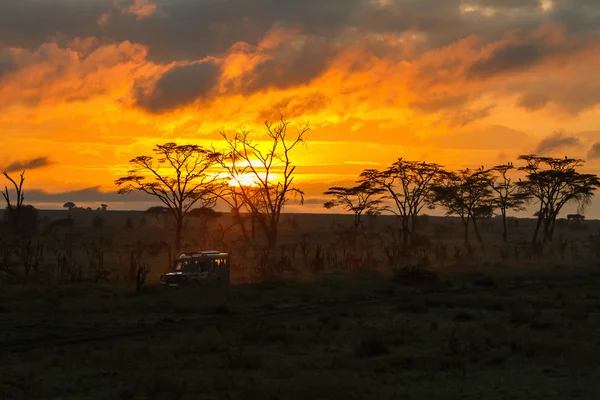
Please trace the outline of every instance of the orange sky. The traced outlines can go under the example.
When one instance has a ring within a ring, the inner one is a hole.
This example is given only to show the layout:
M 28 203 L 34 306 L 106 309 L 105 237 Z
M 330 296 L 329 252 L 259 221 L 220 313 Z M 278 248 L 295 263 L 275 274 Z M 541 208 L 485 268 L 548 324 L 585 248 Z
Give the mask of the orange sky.
M 95 0 L 67 1 L 20 0 L 0 3 L 0 169 L 40 157 L 45 161 L 27 172 L 27 185 L 37 205 L 58 206 L 71 199 L 85 206 L 107 202 L 111 208 L 136 208 L 144 206 L 137 198 L 115 198 L 113 181 L 126 169 L 129 158 L 148 153 L 154 144 L 171 141 L 221 146 L 217 131 L 241 126 L 257 128 L 267 119 L 277 118 L 280 113 L 300 124 L 309 122 L 313 129 L 307 134 L 308 145 L 297 150 L 298 181 L 315 204 L 305 209 L 319 207 L 320 193 L 329 186 L 351 183 L 363 168 L 382 168 L 399 157 L 440 163 L 450 168 L 488 166 L 513 160 L 520 154 L 532 152 L 549 155 L 587 158 L 587 170 L 600 174 L 600 122 L 600 81 L 600 4 L 593 0 L 526 0 L 520 1 L 466 0 L 217 0 L 210 2 L 186 0 Z M 600 218 L 600 207 L 596 201 L 589 214 Z

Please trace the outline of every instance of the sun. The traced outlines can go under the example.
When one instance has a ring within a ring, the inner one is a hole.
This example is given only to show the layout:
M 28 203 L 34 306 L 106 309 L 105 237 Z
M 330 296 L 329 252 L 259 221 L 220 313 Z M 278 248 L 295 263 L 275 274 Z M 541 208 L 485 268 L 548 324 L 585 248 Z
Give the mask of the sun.
M 243 186 L 251 187 L 253 186 L 257 186 L 257 181 L 258 181 L 257 177 L 253 174 L 242 174 L 244 175 L 239 175 L 235 178 L 231 178 L 229 182 L 229 185 L 238 187 Z
M 261 180 L 265 181 L 266 177 L 266 173 L 259 173 L 258 176 L 253 173 L 247 173 L 243 174 L 239 174 L 236 178 L 229 178 L 229 185 L 234 187 L 238 187 L 242 186 L 247 187 L 255 187 L 262 186 Z M 271 173 L 268 178 L 269 184 L 275 184 L 279 181 L 280 175 L 275 173 Z

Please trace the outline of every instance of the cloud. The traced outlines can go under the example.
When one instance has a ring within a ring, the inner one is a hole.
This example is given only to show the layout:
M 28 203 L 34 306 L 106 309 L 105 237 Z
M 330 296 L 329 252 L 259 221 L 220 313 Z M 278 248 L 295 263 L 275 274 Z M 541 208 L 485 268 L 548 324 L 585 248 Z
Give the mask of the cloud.
M 4 51 L 10 61 L 11 80 L 4 80 L 0 88 L 0 106 L 15 104 L 40 105 L 47 103 L 55 104 L 60 102 L 81 101 L 98 96 L 113 94 L 133 85 L 132 79 L 143 73 L 145 66 L 149 66 L 146 62 L 146 49 L 142 46 L 125 41 L 120 43 L 104 44 L 95 38 L 80 38 L 66 41 L 58 39 L 44 44 L 34 50 L 12 48 Z
M 66 191 L 55 193 L 48 192 L 44 190 L 32 189 L 26 191 L 27 201 L 35 203 L 54 203 L 61 204 L 68 201 L 72 201 L 76 203 L 92 203 L 96 202 L 100 203 L 121 202 L 127 201 L 132 202 L 147 202 L 155 200 L 156 198 L 141 192 L 133 192 L 129 194 L 123 195 L 118 194 L 117 191 L 104 191 L 99 186 L 95 186 L 78 190 Z
M 547 61 L 559 59 L 577 53 L 584 45 L 584 39 L 574 36 L 567 38 L 565 34 L 564 27 L 560 24 L 548 24 L 532 31 L 524 30 L 507 34 L 506 40 L 490 44 L 480 57 L 466 70 L 466 78 L 471 79 L 485 79 L 503 74 L 527 71 Z
M 136 19 L 140 20 L 151 16 L 155 13 L 157 9 L 156 5 L 151 3 L 150 0 L 134 0 L 133 4 L 128 7 L 124 7 L 120 10 L 125 14 L 128 14 L 136 16 Z
M 256 66 L 241 77 L 243 82 L 242 89 L 245 93 L 259 92 L 270 88 L 283 89 L 308 83 L 326 71 L 329 62 L 336 56 L 332 45 L 319 38 L 303 38 L 264 53 L 265 60 L 260 62 Z
M 57 0 L 54 10 L 43 4 L 32 8 L 33 0 L 24 0 L 11 8 L 0 7 L 0 46 L 12 46 L 10 51 L 18 55 L 18 62 L 0 68 L 15 77 L 9 86 L 0 87 L 0 105 L 25 105 L 31 107 L 60 102 L 82 102 L 99 97 L 108 98 L 121 108 L 135 105 L 156 115 L 187 107 L 201 110 L 216 120 L 232 115 L 253 121 L 270 114 L 269 109 L 280 109 L 297 116 L 306 111 L 308 116 L 331 121 L 356 117 L 386 120 L 395 109 L 403 118 L 411 112 L 413 120 L 425 117 L 450 128 L 468 125 L 493 115 L 497 105 L 509 97 L 527 112 L 552 107 L 571 116 L 595 107 L 600 101 L 598 86 L 589 83 L 600 57 L 592 58 L 597 29 L 576 30 L 569 21 L 584 17 L 580 10 L 558 0 L 552 11 L 542 12 L 538 1 L 458 0 L 383 1 L 361 0 L 303 0 L 229 0 L 209 1 L 173 0 L 168 2 L 95 0 L 79 18 L 92 24 L 65 21 L 62 14 L 83 9 L 80 2 Z M 40 21 L 20 37 L 12 19 Z M 589 14 L 600 10 L 593 2 L 576 1 Z M 581 57 L 589 61 L 589 70 L 581 71 Z M 553 84 L 533 84 L 540 75 Z M 564 80 L 555 77 L 564 70 Z M 36 41 L 46 42 L 31 48 Z M 489 8 L 493 15 L 485 16 Z
M 234 43 L 241 41 L 254 45 L 276 24 L 300 28 L 304 34 L 321 37 L 330 43 L 353 33 L 362 36 L 366 33 L 381 35 L 394 34 L 418 34 L 425 38 L 427 50 L 442 47 L 470 34 L 475 34 L 493 40 L 503 35 L 505 31 L 522 28 L 528 29 L 551 20 L 562 22 L 570 29 L 583 29 L 576 23 L 591 25 L 598 5 L 591 2 L 576 2 L 556 1 L 555 11 L 550 14 L 542 12 L 538 0 L 516 1 L 470 1 L 472 9 L 493 9 L 499 11 L 491 18 L 483 18 L 476 12 L 464 12 L 465 0 L 374 1 L 370 0 L 222 0 L 214 1 L 172 0 L 160 2 L 160 18 L 155 18 L 158 12 L 157 2 L 151 0 L 119 1 L 114 5 L 112 0 L 78 1 L 56 0 L 49 3 L 36 0 L 20 0 L 16 2 L 0 2 L 0 36 L 5 46 L 24 47 L 36 47 L 59 32 L 70 37 L 85 36 L 103 36 L 112 41 L 130 40 L 148 47 L 152 61 L 186 61 L 202 59 L 208 55 L 227 51 Z M 110 12 L 110 24 L 98 24 L 98 17 Z
M 556 132 L 551 135 L 541 140 L 537 147 L 535 151 L 538 154 L 544 155 L 549 154 L 557 150 L 568 148 L 578 147 L 582 145 L 582 143 L 580 139 L 570 134 L 563 132 Z
M 550 95 L 541 91 L 537 92 L 529 92 L 522 94 L 519 98 L 517 102 L 518 106 L 530 111 L 534 111 L 542 109 L 550 102 Z
M 591 160 L 595 160 L 600 158 L 600 142 L 595 142 L 591 147 L 589 151 L 588 150 L 587 158 Z
M 14 71 L 17 69 L 17 66 L 13 59 L 10 58 L 9 55 L 3 52 L 0 52 L 0 80 L 5 76 Z
M 217 85 L 220 75 L 220 66 L 214 62 L 208 61 L 196 63 L 179 65 L 168 70 L 162 75 L 158 79 L 149 91 L 138 88 L 136 97 L 136 101 L 138 105 L 150 112 L 157 113 L 173 110 L 179 107 L 191 104 L 198 100 L 205 100 L 210 96 L 211 92 Z
M 26 170 L 38 169 L 55 164 L 46 157 L 43 156 L 25 160 L 18 160 L 11 163 L 3 169 L 6 173 L 19 172 Z

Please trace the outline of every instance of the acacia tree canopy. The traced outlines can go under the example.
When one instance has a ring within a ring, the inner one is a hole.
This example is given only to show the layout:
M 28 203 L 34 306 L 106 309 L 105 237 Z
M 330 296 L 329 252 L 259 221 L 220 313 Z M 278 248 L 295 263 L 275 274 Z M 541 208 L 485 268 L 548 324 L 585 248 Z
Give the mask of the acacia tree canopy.
M 442 166 L 434 163 L 404 160 L 400 158 L 389 167 L 382 171 L 371 169 L 366 170 L 361 173 L 362 181 L 369 182 L 375 186 L 384 189 L 387 194 L 383 199 L 392 201 L 393 206 L 384 208 L 399 218 L 402 227 L 404 247 L 408 244 L 408 240 L 413 240 L 416 226 L 417 217 L 424 207 L 434 208 L 434 197 L 433 188 L 434 184 L 439 183 L 442 177 Z
M 346 210 L 354 213 L 354 229 L 357 229 L 361 223 L 361 216 L 367 212 L 376 214 L 380 212 L 385 208 L 382 205 L 383 200 L 380 195 L 384 192 L 384 189 L 374 186 L 370 181 L 363 181 L 352 187 L 330 187 L 324 194 L 334 198 L 324 203 L 324 207 L 328 209 L 336 207 L 342 207 Z
M 132 167 L 126 176 L 115 181 L 121 195 L 137 190 L 146 193 L 160 200 L 171 213 L 176 221 L 176 229 L 175 248 L 178 252 L 181 247 L 181 237 L 184 217 L 191 210 L 193 206 L 199 204 L 204 207 L 212 207 L 216 204 L 215 186 L 219 184 L 218 174 L 210 169 L 217 165 L 220 154 L 197 145 L 180 145 L 171 142 L 157 146 L 153 149 L 155 156 L 139 156 L 129 161 Z
M 581 213 L 589 203 L 595 192 L 600 186 L 600 181 L 597 175 L 580 173 L 576 170 L 584 165 L 584 160 L 572 158 L 560 158 L 544 157 L 531 154 L 529 155 L 521 155 L 519 159 L 525 161 L 526 165 L 518 169 L 526 173 L 525 179 L 518 181 L 517 185 L 523 194 L 538 204 L 537 223 L 532 239 L 533 244 L 537 242 L 540 229 L 543 224 L 543 241 L 552 241 L 557 216 L 565 205 L 570 202 L 575 202 Z

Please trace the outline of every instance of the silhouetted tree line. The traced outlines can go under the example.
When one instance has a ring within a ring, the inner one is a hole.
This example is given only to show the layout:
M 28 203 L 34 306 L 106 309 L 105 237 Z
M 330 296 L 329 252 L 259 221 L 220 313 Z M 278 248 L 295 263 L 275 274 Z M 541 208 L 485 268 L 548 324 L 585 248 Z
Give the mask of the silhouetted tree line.
M 120 258 L 129 259 L 128 279 L 135 279 L 140 291 L 150 267 L 144 260 L 144 254 L 154 258 L 163 251 L 168 252 L 169 263 L 182 252 L 184 227 L 193 219 L 200 222 L 201 229 L 194 234 L 200 238 L 199 247 L 205 247 L 208 242 L 207 223 L 221 215 L 213 209 L 219 200 L 229 206 L 233 220 L 230 226 L 219 226 L 218 242 L 221 246 L 226 233 L 236 225 L 239 229 L 240 239 L 236 248 L 239 258 L 252 264 L 261 277 L 277 276 L 291 266 L 298 253 L 309 270 L 318 272 L 326 268 L 341 268 L 353 270 L 378 263 L 378 252 L 383 254 L 390 266 L 414 257 L 425 261 L 432 255 L 443 264 L 451 257 L 458 262 L 471 256 L 474 250 L 469 244 L 472 233 L 481 242 L 482 221 L 496 214 L 502 218 L 503 242 L 508 240 L 509 212 L 525 210 L 526 205 L 536 206 L 536 222 L 531 241 L 533 245 L 552 241 L 558 215 L 566 204 L 575 202 L 581 214 L 600 185 L 597 175 L 582 173 L 583 160 L 525 155 L 519 157 L 520 167 L 509 163 L 488 168 L 448 170 L 439 164 L 399 159 L 385 169 L 365 169 L 352 187 L 330 187 L 325 193 L 330 199 L 323 205 L 329 209 L 341 207 L 355 216 L 351 228 L 332 227 L 330 235 L 334 238 L 326 247 L 318 241 L 311 257 L 311 238 L 296 235 L 294 243 L 281 244 L 281 212 L 295 195 L 303 202 L 304 193 L 295 183 L 294 149 L 304 143 L 308 125 L 292 133 L 289 122 L 282 118 L 277 124 L 267 123 L 259 144 L 252 131 L 240 131 L 231 135 L 221 132 L 226 144 L 223 149 L 207 149 L 199 145 L 168 143 L 154 146 L 153 155 L 138 156 L 130 161 L 131 171 L 115 182 L 122 194 L 139 191 L 155 196 L 163 205 L 149 208 L 138 224 L 142 227 L 152 215 L 167 228 L 175 227 L 174 242 L 128 244 L 116 251 Z M 104 254 L 113 248 L 102 217 L 95 214 L 91 227 L 100 240 L 84 242 L 75 228 L 71 211 L 77 208 L 72 201 L 63 206 L 69 210 L 68 217 L 47 224 L 41 232 L 53 242 L 52 253 L 44 248 L 46 242 L 36 237 L 38 216 L 34 207 L 24 204 L 24 171 L 19 182 L 5 174 L 13 189 L 4 188 L 3 194 L 6 204 L 0 236 L 0 273 L 15 275 L 13 265 L 22 264 L 25 276 L 36 271 L 44 257 L 53 257 L 61 276 L 68 276 L 74 282 L 86 278 L 108 280 Z M 444 208 L 446 215 L 458 216 L 466 248 L 454 248 L 454 255 L 442 244 L 433 245 L 427 237 L 417 232 L 427 221 L 422 211 L 437 208 Z M 391 213 L 398 223 L 379 232 L 363 228 L 373 225 L 377 214 Z M 83 262 L 75 256 L 75 246 L 85 249 L 89 266 L 85 272 Z M 133 230 L 133 221 L 129 218 L 122 229 Z M 101 205 L 100 212 L 109 206 Z
M 462 222 L 464 242 L 468 245 L 471 227 L 478 241 L 482 242 L 479 226 L 480 220 L 489 218 L 496 213 L 501 216 L 503 225 L 502 241 L 507 242 L 508 234 L 507 216 L 509 211 L 523 211 L 528 203 L 539 208 L 535 214 L 537 221 L 531 240 L 533 244 L 552 241 L 558 215 L 567 203 L 576 203 L 579 213 L 583 211 L 600 185 L 600 181 L 596 175 L 579 172 L 584 163 L 582 159 L 545 157 L 534 155 L 523 155 L 517 158 L 525 164 L 517 168 L 511 163 L 496 166 L 492 168 L 464 169 L 449 171 L 438 164 L 400 159 L 384 170 L 368 169 L 362 172 L 354 187 L 332 187 L 324 193 L 333 198 L 324 204 L 325 208 L 342 207 L 355 215 L 354 224 L 356 230 L 361 224 L 361 216 L 366 213 L 375 214 L 389 212 L 397 216 L 404 247 L 414 244 L 417 219 L 423 209 L 443 208 L 448 216 L 458 216 Z M 516 180 L 517 173 L 523 176 Z

